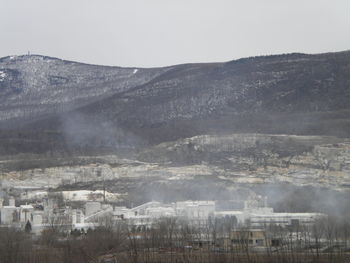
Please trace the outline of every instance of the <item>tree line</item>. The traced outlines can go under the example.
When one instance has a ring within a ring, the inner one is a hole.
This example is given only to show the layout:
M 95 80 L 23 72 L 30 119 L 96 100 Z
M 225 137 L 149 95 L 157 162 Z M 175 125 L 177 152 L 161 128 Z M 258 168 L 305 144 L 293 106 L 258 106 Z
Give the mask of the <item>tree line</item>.
M 349 251 L 350 224 L 348 220 L 330 217 L 318 220 L 315 224 L 306 226 L 295 224 L 289 227 L 282 227 L 275 225 L 267 225 L 259 230 L 260 236 L 254 237 L 253 228 L 248 225 L 238 226 L 231 218 L 211 219 L 200 225 L 177 218 L 163 218 L 149 226 L 131 227 L 123 221 L 116 222 L 107 217 L 96 228 L 87 230 L 75 229 L 68 233 L 62 230 L 59 226 L 47 228 L 38 236 L 31 234 L 31 228 L 26 227 L 26 231 L 8 228 L 0 228 L 0 263 L 62 263 L 84 263 L 88 262 L 95 263 L 115 262 L 148 263 L 157 262 L 166 263 L 235 262 L 265 263 L 270 262 L 277 263 L 281 262 L 288 263 L 332 262 L 336 263 L 349 262 L 350 258 Z M 254 243 L 258 241 L 264 242 L 264 246 L 258 246 Z

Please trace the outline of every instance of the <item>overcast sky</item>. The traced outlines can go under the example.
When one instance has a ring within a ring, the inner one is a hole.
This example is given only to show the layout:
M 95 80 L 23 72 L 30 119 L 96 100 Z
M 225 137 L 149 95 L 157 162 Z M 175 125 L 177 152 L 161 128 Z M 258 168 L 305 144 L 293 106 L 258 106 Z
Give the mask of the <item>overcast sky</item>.
M 72 60 L 96 64 L 151 67 L 193 62 L 225 61 L 250 56 L 295 52 L 315 53 L 346 50 L 350 49 L 350 0 L 175 0 L 0 0 L 0 56 L 25 54 L 28 50 L 32 53 L 52 56 Z

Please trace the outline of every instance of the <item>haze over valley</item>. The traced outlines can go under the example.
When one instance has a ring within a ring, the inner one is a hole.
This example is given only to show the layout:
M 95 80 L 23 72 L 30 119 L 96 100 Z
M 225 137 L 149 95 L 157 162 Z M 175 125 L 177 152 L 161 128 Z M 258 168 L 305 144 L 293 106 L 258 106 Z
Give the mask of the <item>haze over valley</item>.
M 0 1 L 0 263 L 311 263 L 349 263 L 350 258 L 350 68 L 349 1 L 235 0 L 115 0 L 111 1 L 63 0 Z
M 108 181 L 107 191 L 120 195 L 120 202 L 139 203 L 152 200 L 166 201 L 189 199 L 233 198 L 243 191 L 242 200 L 252 192 L 257 191 L 272 198 L 277 204 L 288 196 L 280 194 L 279 186 L 292 193 L 301 187 L 311 187 L 317 196 L 319 189 L 326 189 L 337 195 L 347 195 L 350 183 L 349 118 L 350 52 L 344 52 L 310 55 L 298 53 L 246 58 L 222 63 L 188 64 L 157 68 L 129 68 L 97 66 L 37 55 L 10 56 L 0 59 L 0 105 L 0 146 L 2 183 L 4 187 L 25 187 L 67 190 L 102 190 L 102 182 Z M 344 213 L 344 204 L 339 204 Z M 304 208 L 312 211 L 313 207 Z

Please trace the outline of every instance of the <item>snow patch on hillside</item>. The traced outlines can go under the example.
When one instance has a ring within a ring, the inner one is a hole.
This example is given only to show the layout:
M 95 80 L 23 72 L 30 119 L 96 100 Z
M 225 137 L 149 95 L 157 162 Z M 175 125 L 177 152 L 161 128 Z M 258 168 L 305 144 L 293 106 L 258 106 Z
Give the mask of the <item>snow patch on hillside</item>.
M 5 77 L 7 76 L 5 72 L 1 71 L 0 72 L 0 82 L 4 81 Z

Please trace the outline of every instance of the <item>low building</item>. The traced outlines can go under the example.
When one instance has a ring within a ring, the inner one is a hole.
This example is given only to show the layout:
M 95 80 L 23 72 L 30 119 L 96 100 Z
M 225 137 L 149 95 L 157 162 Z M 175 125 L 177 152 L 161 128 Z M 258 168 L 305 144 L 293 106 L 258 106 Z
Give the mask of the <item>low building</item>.
M 253 213 L 249 215 L 248 222 L 251 227 L 262 227 L 268 225 L 272 225 L 272 224 L 284 227 L 296 227 L 314 224 L 316 220 L 326 216 L 320 213 L 273 213 L 265 214 Z
M 99 211 L 101 211 L 101 203 L 99 202 L 94 202 L 90 201 L 92 202 L 87 202 L 85 205 L 85 215 L 88 216 L 92 215 L 98 212 Z
M 32 215 L 34 211 L 34 207 L 31 205 L 22 205 L 19 207 L 20 215 L 20 222 L 22 223 L 26 223 L 28 221 L 32 221 L 33 219 Z
M 243 226 L 248 226 L 252 228 L 263 228 L 269 225 L 277 225 L 283 227 L 296 227 L 300 225 L 308 225 L 312 224 L 317 220 L 326 216 L 325 214 L 317 213 L 282 213 L 274 212 L 273 208 L 267 206 L 267 202 L 266 197 L 254 196 L 255 197 L 250 197 L 250 199 L 244 202 L 244 206 L 243 210 L 239 211 L 220 211 L 215 213 L 215 216 L 220 217 L 231 216 L 235 216 L 237 220 L 238 225 Z
M 0 215 L 1 221 L 0 219 L 1 224 L 8 225 L 19 223 L 20 217 L 20 210 L 18 207 L 12 206 L 3 206 L 0 211 Z
M 214 214 L 215 210 L 215 202 L 213 201 L 186 201 L 182 202 L 176 202 L 175 205 L 176 214 L 181 217 L 184 217 L 190 219 L 201 219 L 208 218 L 209 216 Z
M 249 246 L 250 247 L 266 247 L 271 245 L 271 239 L 267 237 L 266 231 L 265 230 L 253 229 L 238 229 L 231 232 L 230 240 L 233 247 L 238 247 L 245 248 Z

